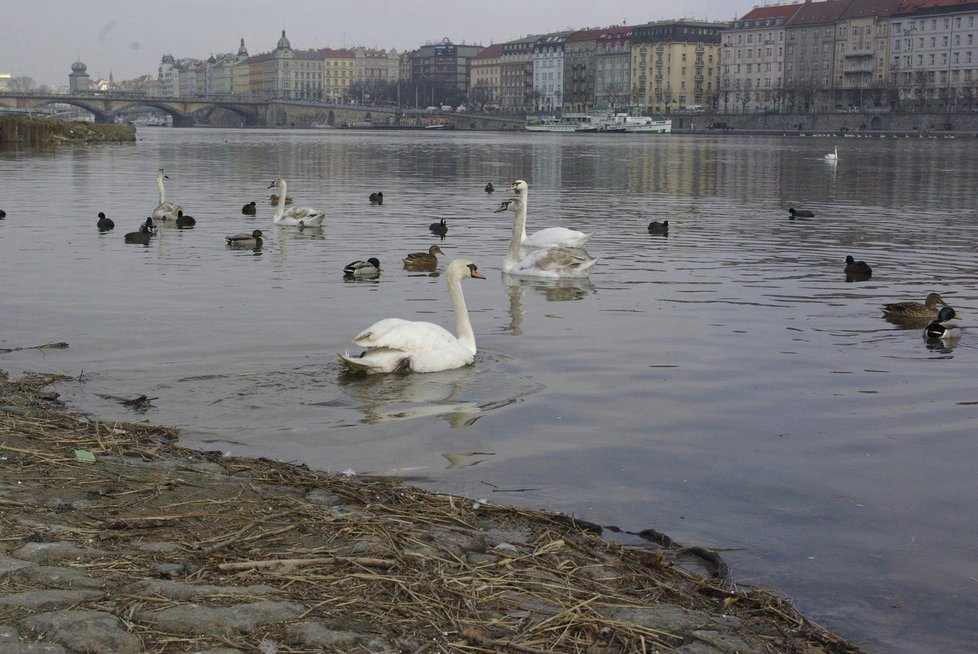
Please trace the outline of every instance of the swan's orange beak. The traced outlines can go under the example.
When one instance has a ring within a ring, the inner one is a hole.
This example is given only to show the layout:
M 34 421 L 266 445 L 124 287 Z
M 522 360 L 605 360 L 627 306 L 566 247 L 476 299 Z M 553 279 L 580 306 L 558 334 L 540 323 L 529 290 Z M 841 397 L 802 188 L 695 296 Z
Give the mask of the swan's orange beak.
M 473 270 L 471 273 L 472 278 L 485 279 L 485 275 L 481 273 L 477 270 Z

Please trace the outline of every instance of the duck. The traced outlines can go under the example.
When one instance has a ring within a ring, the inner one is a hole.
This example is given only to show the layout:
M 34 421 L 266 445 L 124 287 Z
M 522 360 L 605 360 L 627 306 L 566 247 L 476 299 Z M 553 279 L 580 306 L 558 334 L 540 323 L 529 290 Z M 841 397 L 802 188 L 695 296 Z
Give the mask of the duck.
M 2 219 L 6 218 L 6 213 L 4 210 L 0 209 L 0 219 Z
M 115 225 L 113 221 L 105 216 L 104 212 L 99 212 L 98 215 L 97 227 L 100 232 L 108 231 L 113 229 Z
M 286 225 L 304 227 L 321 226 L 325 218 L 325 212 L 307 207 L 291 207 L 286 211 L 282 198 L 287 197 L 287 182 L 282 178 L 278 178 L 271 183 L 268 188 L 278 188 L 281 193 L 274 217 L 273 222 L 278 225 Z
M 838 162 L 838 146 L 834 146 L 833 152 L 828 153 L 824 155 L 824 160 L 828 162 Z
M 256 202 L 253 201 L 249 203 L 242 206 L 241 212 L 242 214 L 251 216 L 255 216 L 257 212 Z
M 380 264 L 379 259 L 375 257 L 371 257 L 365 261 L 355 261 L 348 264 L 343 268 L 344 278 L 370 278 L 377 277 L 380 272 Z
M 525 222 L 526 212 L 521 210 L 519 205 L 522 201 L 518 198 L 504 202 L 496 212 L 510 210 L 516 212 L 511 239 L 510 248 L 503 262 L 503 272 L 515 276 L 533 277 L 548 279 L 579 278 L 588 276 L 597 259 L 592 259 L 580 249 L 555 246 L 544 248 L 531 248 L 526 254 L 521 256 L 522 237 L 525 233 Z
M 667 220 L 661 222 L 657 221 L 653 221 L 649 223 L 648 228 L 648 233 L 653 234 L 667 235 L 669 228 L 669 221 Z
M 443 217 L 439 222 L 429 224 L 429 230 L 434 233 L 444 236 L 448 230 L 446 221 Z
M 407 254 L 403 260 L 405 268 L 420 270 L 434 270 L 437 266 L 437 259 L 436 254 L 445 254 L 438 245 L 432 245 L 427 252 L 417 252 Z
M 939 312 L 936 320 L 929 323 L 924 331 L 924 338 L 932 339 L 949 340 L 961 337 L 961 328 L 955 323 L 948 322 L 961 316 L 951 307 L 945 305 Z
M 175 221 L 178 228 L 188 228 L 192 227 L 197 223 L 194 217 L 184 214 L 182 210 L 179 210 Z
M 383 192 L 374 192 L 369 195 L 369 202 L 373 204 L 383 204 Z
M 586 233 L 561 227 L 546 228 L 535 232 L 532 236 L 527 236 L 525 229 L 527 207 L 528 185 L 526 181 L 521 179 L 515 181 L 510 185 L 509 190 L 517 194 L 518 202 L 509 202 L 507 208 L 522 214 L 522 222 L 524 226 L 521 236 L 521 246 L 528 248 L 547 248 L 555 246 L 567 248 L 583 248 L 593 235 L 593 233 Z M 502 207 L 496 212 L 506 210 Z
M 488 182 L 490 183 L 487 183 L 484 189 L 486 193 L 493 193 L 495 189 L 493 184 L 491 183 L 493 182 Z
M 872 276 L 872 268 L 864 261 L 856 261 L 853 256 L 847 255 L 845 260 L 846 264 L 844 270 L 847 275 L 851 275 Z
M 182 206 L 176 203 L 165 201 L 165 193 L 163 180 L 169 178 L 164 169 L 159 168 L 156 175 L 159 198 L 159 203 L 152 213 L 152 217 L 156 220 L 161 220 L 176 219 L 179 211 L 182 211 Z
M 127 243 L 131 243 L 148 245 L 150 241 L 150 237 L 156 234 L 156 227 L 152 221 L 152 217 L 149 217 L 145 223 L 141 224 L 139 230 L 135 232 L 126 233 L 123 240 Z
M 241 233 L 225 237 L 228 247 L 243 247 L 257 249 L 261 248 L 263 244 L 263 232 L 259 229 L 255 229 L 250 234 L 246 233 Z
M 883 305 L 883 317 L 892 322 L 910 322 L 936 319 L 941 307 L 948 306 L 939 293 L 928 293 L 923 303 L 917 302 L 897 302 Z
M 803 209 L 799 210 L 792 207 L 788 209 L 789 217 L 792 219 L 799 217 L 814 217 L 815 215 L 812 211 Z
M 475 263 L 462 258 L 451 261 L 446 269 L 447 285 L 456 320 L 456 335 L 432 322 L 388 318 L 378 321 L 357 335 L 352 342 L 367 349 L 359 355 L 339 354 L 339 360 L 352 371 L 369 374 L 400 372 L 428 373 L 460 368 L 473 363 L 477 350 L 473 329 L 464 299 L 461 282 L 465 278 L 485 279 Z
M 269 197 L 269 203 L 274 206 L 278 204 L 279 199 L 279 195 L 273 193 Z M 289 205 L 293 204 L 293 198 L 286 195 L 285 200 L 285 204 Z

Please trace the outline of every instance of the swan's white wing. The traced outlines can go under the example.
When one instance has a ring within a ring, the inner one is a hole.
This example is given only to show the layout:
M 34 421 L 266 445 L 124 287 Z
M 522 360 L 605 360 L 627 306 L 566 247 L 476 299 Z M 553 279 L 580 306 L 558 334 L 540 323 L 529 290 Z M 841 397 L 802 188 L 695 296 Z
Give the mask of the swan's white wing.
M 177 203 L 169 202 L 165 202 L 158 205 L 151 215 L 156 220 L 176 219 L 182 210 L 182 206 Z
M 583 247 L 590 239 L 593 233 L 586 233 L 561 227 L 552 227 L 540 230 L 522 240 L 520 246 L 531 248 L 544 248 L 558 246 L 558 247 L 577 248 Z
M 371 372 L 390 372 L 399 368 L 403 364 L 415 372 L 432 372 L 456 368 L 467 365 L 473 361 L 474 353 L 461 344 L 455 336 L 442 327 L 433 323 L 421 321 L 410 321 L 394 318 L 389 318 L 377 322 L 356 337 L 353 342 L 369 349 L 359 357 L 340 356 L 351 368 Z
M 590 258 L 581 252 L 563 248 L 544 249 L 532 250 L 523 256 L 505 271 L 510 274 L 554 279 L 561 278 L 583 277 L 587 276 L 597 260 Z

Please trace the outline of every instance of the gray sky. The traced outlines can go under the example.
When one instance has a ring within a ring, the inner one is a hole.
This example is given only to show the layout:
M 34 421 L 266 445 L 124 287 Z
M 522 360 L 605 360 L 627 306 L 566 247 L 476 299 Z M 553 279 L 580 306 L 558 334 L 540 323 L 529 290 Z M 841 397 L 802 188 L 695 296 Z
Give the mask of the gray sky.
M 30 76 L 40 84 L 66 84 L 71 64 L 80 57 L 92 78 L 108 78 L 110 70 L 118 81 L 149 73 L 155 77 L 162 54 L 201 58 L 223 52 L 236 52 L 242 36 L 251 55 L 273 49 L 284 27 L 294 48 L 362 46 L 406 50 L 447 37 L 454 42 L 485 45 L 567 28 L 596 27 L 623 23 L 634 24 L 684 17 L 724 22 L 746 13 L 761 0 L 567 0 L 545 2 L 533 0 L 484 0 L 480 2 L 435 0 L 360 0 L 347 6 L 357 6 L 357 11 L 341 10 L 346 3 L 306 0 L 168 0 L 159 3 L 142 0 L 34 0 L 3 12 L 3 36 L 0 40 L 0 72 Z

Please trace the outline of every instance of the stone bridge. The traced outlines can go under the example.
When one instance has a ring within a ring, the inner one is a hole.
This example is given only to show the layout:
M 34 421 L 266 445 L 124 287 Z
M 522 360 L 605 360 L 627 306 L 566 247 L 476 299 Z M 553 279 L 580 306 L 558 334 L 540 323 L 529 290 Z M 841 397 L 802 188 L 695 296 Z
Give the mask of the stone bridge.
M 208 97 L 174 98 L 115 92 L 100 92 L 57 94 L 2 92 L 0 96 L 0 105 L 9 109 L 32 110 L 55 104 L 66 104 L 80 108 L 93 114 L 97 123 L 112 123 L 119 112 L 142 107 L 155 109 L 171 116 L 173 127 L 189 127 L 210 122 L 211 115 L 219 108 L 234 115 L 234 121 L 221 121 L 226 126 L 261 127 L 362 126 L 419 126 L 442 125 L 449 128 L 511 130 L 522 129 L 523 117 L 477 114 L 431 113 L 387 107 L 329 104 L 309 102 L 272 100 L 244 97 Z

